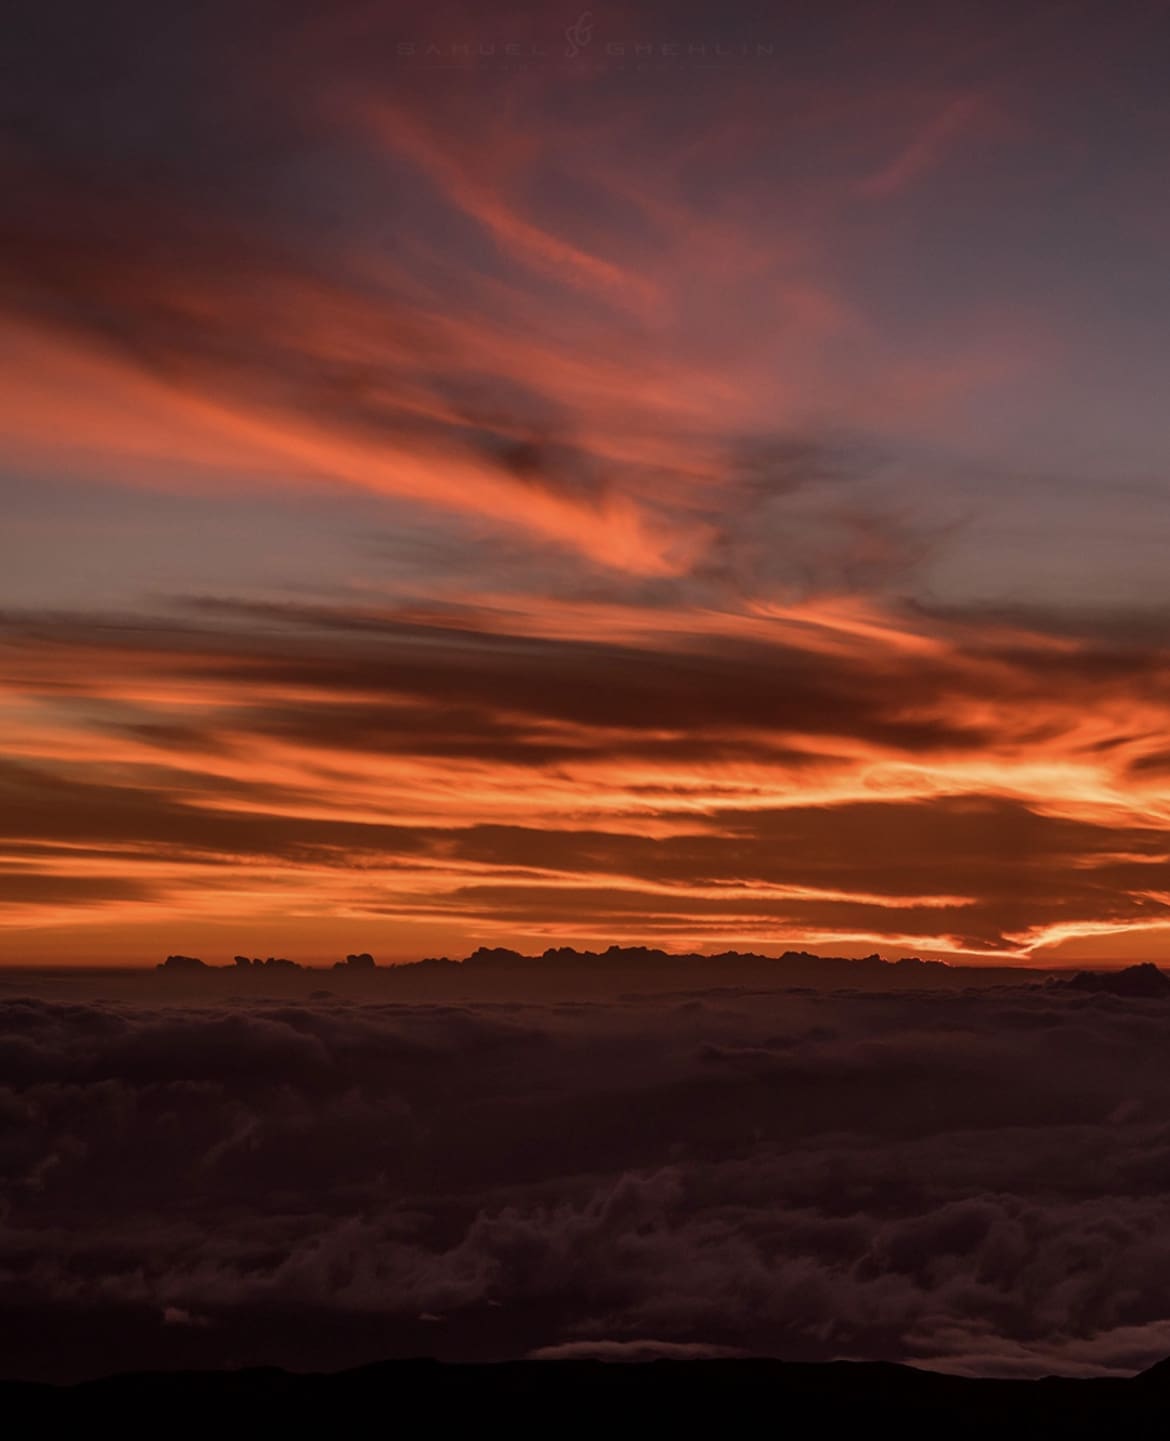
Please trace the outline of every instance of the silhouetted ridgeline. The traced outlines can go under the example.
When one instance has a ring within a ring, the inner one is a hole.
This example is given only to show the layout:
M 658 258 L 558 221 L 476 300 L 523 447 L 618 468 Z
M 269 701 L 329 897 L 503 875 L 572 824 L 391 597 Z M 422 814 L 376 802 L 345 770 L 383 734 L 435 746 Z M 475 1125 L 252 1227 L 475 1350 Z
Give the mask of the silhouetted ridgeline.
M 387 1362 L 329 1375 L 300 1375 L 276 1369 L 124 1375 L 64 1389 L 18 1382 L 0 1385 L 5 1417 L 21 1434 L 67 1424 L 111 1423 L 134 1434 L 149 1425 L 165 1435 L 180 1420 L 186 1427 L 214 1425 L 217 1435 L 245 1435 L 258 1426 L 323 1426 L 332 1434 L 347 1417 L 425 1418 L 427 1432 L 458 1427 L 461 1434 L 480 1434 L 488 1422 L 514 1435 L 596 1435 L 598 1428 L 620 1427 L 620 1434 L 712 1434 L 749 1434 L 762 1424 L 790 1435 L 815 1436 L 833 1424 L 895 1426 L 895 1437 L 921 1437 L 1162 1436 L 1167 1423 L 1170 1388 L 1166 1361 L 1133 1379 L 990 1380 L 950 1376 L 884 1363 L 797 1364 L 751 1359 L 669 1360 L 620 1365 L 594 1360 L 537 1360 L 489 1365 L 449 1365 L 427 1360 Z
M 1079 972 L 1069 980 L 1057 983 L 1067 989 L 1116 995 L 1121 997 L 1144 998 L 1161 998 L 1170 997 L 1170 979 L 1153 963 L 1144 963 L 1113 972 Z
M 1013 968 L 954 967 L 943 962 L 911 957 L 889 962 L 876 953 L 863 958 L 824 957 L 803 951 L 790 951 L 776 957 L 752 953 L 674 954 L 651 948 L 613 946 L 601 952 L 552 947 L 540 955 L 524 955 L 508 949 L 482 947 L 464 959 L 430 958 L 402 965 L 377 966 L 369 953 L 352 954 L 330 967 L 307 967 L 277 956 L 265 959 L 236 956 L 232 965 L 210 965 L 195 957 L 172 954 L 158 969 L 171 979 L 212 986 L 262 980 L 267 991 L 274 982 L 298 988 L 307 983 L 341 982 L 347 995 L 354 986 L 402 994 L 498 994 L 502 991 L 615 992 L 742 986 L 840 988 L 913 989 L 1011 983 L 1041 978 L 1046 974 Z
M 889 962 L 876 953 L 862 958 L 827 957 L 795 950 L 773 957 L 754 953 L 674 954 L 652 948 L 611 946 L 604 953 L 553 947 L 534 957 L 506 949 L 481 947 L 465 959 L 431 958 L 400 965 L 378 966 L 370 953 L 351 954 L 331 967 L 306 967 L 288 959 L 235 957 L 233 965 L 212 965 L 192 956 L 171 955 L 157 969 L 170 980 L 183 980 L 201 987 L 262 978 L 266 991 L 276 982 L 295 991 L 326 978 L 341 982 L 347 995 L 354 986 L 398 994 L 485 995 L 512 991 L 594 993 L 638 992 L 733 986 L 833 989 L 930 989 L 1044 982 L 1062 989 L 1138 998 L 1170 997 L 1170 978 L 1150 962 L 1115 971 L 1081 972 L 1063 980 L 1048 970 L 1019 967 L 961 966 L 911 957 Z

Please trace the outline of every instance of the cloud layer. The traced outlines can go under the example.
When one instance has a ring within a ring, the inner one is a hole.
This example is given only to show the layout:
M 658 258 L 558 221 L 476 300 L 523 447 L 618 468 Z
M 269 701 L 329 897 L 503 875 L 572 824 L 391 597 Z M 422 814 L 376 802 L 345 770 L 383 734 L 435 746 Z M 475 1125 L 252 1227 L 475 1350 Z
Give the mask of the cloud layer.
M 1165 641 L 1044 631 L 1017 623 L 896 616 L 853 601 L 733 614 L 565 603 L 538 616 L 502 606 L 427 610 L 201 603 L 173 622 L 12 615 L 3 628 L 0 668 L 13 698 L 0 827 L 12 960 L 26 959 L 38 931 L 75 923 L 158 936 L 159 917 L 170 918 L 159 951 L 284 953 L 306 961 L 372 945 L 384 958 L 469 950 L 482 941 L 535 949 L 561 942 L 664 941 L 670 949 L 801 944 L 1020 959 L 1068 941 L 1108 947 L 1125 931 L 1155 944 L 1168 919 L 1164 738 L 1170 712 Z
M 565 18 L 540 5 L 255 5 L 246 19 L 220 0 L 177 14 L 122 0 L 69 15 L 22 3 L 8 37 L 0 184 L 22 198 L 0 227 L 0 615 L 0 961 L 152 961 L 171 951 L 394 956 L 556 943 L 912 951 L 1025 959 L 1035 950 L 1119 955 L 1168 944 L 1166 534 L 1164 227 L 1158 197 L 1167 140 L 1159 14 L 1084 5 L 1054 33 L 1047 17 L 901 4 L 902 24 L 878 24 L 863 6 L 786 5 L 782 13 L 645 3 L 600 13 L 580 56 L 566 55 Z
M 1134 1370 L 1170 1350 L 1165 1042 L 1170 1021 L 1163 1003 L 1025 989 L 935 994 L 696 993 L 653 1002 L 462 1007 L 259 1002 L 188 1007 L 10 998 L 1 1004 L 4 1199 L 0 1246 L 9 1371 L 66 1376 L 130 1365 L 249 1362 L 331 1366 L 392 1353 L 460 1357 L 685 1348 L 805 1357 L 889 1356 L 965 1372 L 1101 1374 Z

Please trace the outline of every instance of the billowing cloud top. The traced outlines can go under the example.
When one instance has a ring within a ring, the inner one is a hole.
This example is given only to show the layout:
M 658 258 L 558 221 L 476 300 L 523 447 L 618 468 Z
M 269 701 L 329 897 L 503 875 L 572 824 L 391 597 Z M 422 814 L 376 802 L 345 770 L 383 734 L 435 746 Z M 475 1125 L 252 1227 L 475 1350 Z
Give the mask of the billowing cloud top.
M 486 1359 L 527 1355 L 887 1357 L 971 1375 L 1129 1375 L 1170 1353 L 1168 1000 L 1048 986 L 909 994 L 715 991 L 606 1003 L 439 1005 L 353 1004 L 343 999 L 221 1001 L 178 1007 L 151 998 L 149 976 L 118 1003 L 11 996 L 1 1000 L 0 1310 L 7 1376 L 67 1378 L 122 1369 L 271 1363 L 317 1370 L 395 1355 Z
M 126 1 L 73 13 L 20 3 L 8 34 L 0 179 L 19 200 L 0 227 L 3 394 L 0 398 L 0 961 L 148 961 L 168 952 L 408 957 L 475 947 L 646 942 L 681 949 L 814 947 L 1012 960 L 1167 951 L 1168 687 L 1164 208 L 1163 6 L 967 14 L 948 5 L 627 6 L 579 15 L 542 6 L 154 5 Z

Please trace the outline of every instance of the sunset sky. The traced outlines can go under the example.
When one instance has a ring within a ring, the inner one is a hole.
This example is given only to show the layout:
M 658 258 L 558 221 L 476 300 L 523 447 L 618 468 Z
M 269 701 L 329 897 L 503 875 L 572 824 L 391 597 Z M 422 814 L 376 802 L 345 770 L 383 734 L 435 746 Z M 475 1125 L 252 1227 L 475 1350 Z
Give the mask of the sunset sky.
M 321 962 L 360 948 L 386 962 L 500 946 L 635 944 L 1073 964 L 1080 958 L 1170 960 L 1170 267 L 1170 7 L 1163 3 L 598 5 L 211 3 L 22 4 L 4 41 L 0 284 L 0 964 L 153 963 L 175 950 L 223 963 L 236 951 Z

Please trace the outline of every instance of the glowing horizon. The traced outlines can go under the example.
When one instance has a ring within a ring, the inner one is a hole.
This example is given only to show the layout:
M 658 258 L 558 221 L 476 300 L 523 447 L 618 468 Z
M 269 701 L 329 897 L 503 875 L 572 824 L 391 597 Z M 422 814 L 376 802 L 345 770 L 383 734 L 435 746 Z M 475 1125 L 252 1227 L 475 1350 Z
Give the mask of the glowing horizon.
M 346 8 L 227 44 L 218 21 L 154 35 L 159 67 L 120 84 L 116 44 L 97 17 L 78 21 L 94 90 L 42 69 L 16 87 L 14 133 L 0 160 L 20 207 L 0 236 L 5 386 L 0 398 L 0 964 L 154 963 L 168 952 L 278 954 L 317 963 L 360 949 L 396 961 L 498 945 L 910 954 L 989 965 L 1170 958 L 1170 543 L 1164 422 L 1163 195 L 1143 188 L 1167 126 L 1139 12 L 1086 53 L 1056 45 L 1050 19 L 920 18 L 904 44 L 851 6 L 827 43 L 817 11 L 773 23 L 654 9 L 600 13 L 583 57 L 562 54 L 566 17 L 531 8 L 506 17 L 402 5 L 393 14 Z M 547 53 L 524 64 L 437 65 L 426 48 L 504 32 Z M 747 45 L 708 69 L 666 54 L 640 67 L 619 46 L 684 34 Z M 1122 78 L 1135 113 L 1113 112 Z

